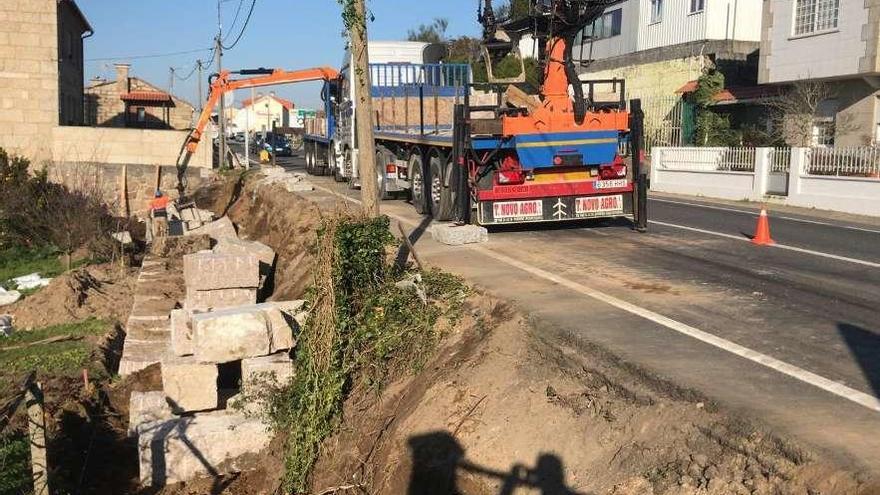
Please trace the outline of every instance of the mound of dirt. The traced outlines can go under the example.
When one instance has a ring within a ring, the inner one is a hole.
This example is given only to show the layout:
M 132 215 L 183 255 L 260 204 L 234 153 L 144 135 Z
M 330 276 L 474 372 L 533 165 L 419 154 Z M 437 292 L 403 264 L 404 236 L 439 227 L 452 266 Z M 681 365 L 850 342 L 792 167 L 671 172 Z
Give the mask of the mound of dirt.
M 323 454 L 313 474 L 313 494 L 345 485 L 352 488 L 334 493 L 496 494 L 525 493 L 636 495 L 783 495 L 832 494 L 861 495 L 880 493 L 880 485 L 865 483 L 859 475 L 827 461 L 807 448 L 776 438 L 759 427 L 722 411 L 697 395 L 621 362 L 599 349 L 566 348 L 551 329 L 534 329 L 524 318 L 486 296 L 471 299 L 469 313 L 419 375 L 395 380 L 378 399 L 372 390 L 356 394 L 348 400 L 339 433 L 324 443 Z
M 117 265 L 103 264 L 74 270 L 53 279 L 49 285 L 32 295 L 6 308 L 6 312 L 12 315 L 15 328 L 23 330 L 73 322 L 92 317 L 115 322 L 123 322 L 132 306 L 134 285 L 137 277 L 137 269 L 122 268 Z

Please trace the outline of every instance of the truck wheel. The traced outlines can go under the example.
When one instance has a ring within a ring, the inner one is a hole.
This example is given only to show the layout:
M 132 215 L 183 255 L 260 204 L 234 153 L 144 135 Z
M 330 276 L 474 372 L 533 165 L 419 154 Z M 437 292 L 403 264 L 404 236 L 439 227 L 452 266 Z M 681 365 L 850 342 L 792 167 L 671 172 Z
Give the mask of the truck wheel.
M 444 173 L 447 166 L 446 161 L 440 156 L 436 155 L 432 155 L 430 159 L 430 189 L 431 193 L 430 197 L 431 209 L 432 214 L 435 220 L 440 221 L 447 221 L 451 218 L 452 212 L 452 204 L 450 188 L 444 186 Z
M 312 143 L 308 142 L 304 142 L 304 148 L 305 168 L 308 175 L 314 175 L 313 166 L 312 147 Z
M 388 162 L 388 157 L 384 152 L 378 151 L 376 157 L 376 165 L 378 185 L 377 189 L 380 200 L 388 200 L 393 199 L 395 193 L 390 193 L 387 191 L 386 174 L 386 165 Z
M 417 213 L 422 214 L 428 213 L 426 193 L 426 182 L 424 166 L 421 155 L 416 151 L 410 158 L 409 163 L 409 169 L 411 189 L 411 201 Z
M 343 182 L 345 179 L 341 172 L 341 168 L 338 160 L 336 157 L 335 153 L 328 152 L 330 159 L 330 169 L 336 182 Z

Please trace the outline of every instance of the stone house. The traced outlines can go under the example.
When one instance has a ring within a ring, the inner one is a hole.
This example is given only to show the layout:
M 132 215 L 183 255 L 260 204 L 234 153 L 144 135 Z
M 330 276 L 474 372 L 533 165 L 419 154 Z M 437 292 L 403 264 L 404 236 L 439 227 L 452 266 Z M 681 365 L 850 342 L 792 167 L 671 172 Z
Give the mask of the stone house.
M 880 0 L 847 1 L 781 0 L 765 0 L 764 5 L 759 71 L 759 82 L 763 84 L 789 86 L 799 81 L 813 81 L 828 87 L 823 92 L 830 96 L 814 109 L 812 136 L 812 145 L 856 146 L 880 143 Z
M 186 130 L 192 127 L 196 108 L 192 104 L 165 91 L 140 78 L 130 76 L 130 64 L 115 64 L 116 81 L 109 81 L 98 78 L 92 80 L 85 90 L 85 119 L 87 125 L 102 127 L 120 127 L 150 129 L 167 129 Z
M 43 160 L 51 157 L 51 137 L 53 128 L 60 125 L 80 125 L 84 124 L 83 95 L 84 64 L 83 53 L 83 39 L 93 35 L 92 28 L 74 0 L 3 0 L 0 4 L 0 146 L 14 153 L 25 155 L 35 160 Z

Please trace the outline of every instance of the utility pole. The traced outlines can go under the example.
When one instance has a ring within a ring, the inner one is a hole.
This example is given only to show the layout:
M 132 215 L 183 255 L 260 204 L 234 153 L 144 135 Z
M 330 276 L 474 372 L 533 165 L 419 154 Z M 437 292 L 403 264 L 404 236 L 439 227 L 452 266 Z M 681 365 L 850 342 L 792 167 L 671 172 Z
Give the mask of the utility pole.
M 174 67 L 170 67 L 169 86 L 169 94 L 173 94 L 174 90 L 175 69 Z
M 219 114 L 220 134 L 220 153 L 219 166 L 222 170 L 226 168 L 226 152 L 227 154 L 225 111 L 225 95 L 221 93 L 219 106 L 220 108 Z M 221 34 L 218 34 L 216 41 L 216 62 L 218 69 L 218 73 L 222 73 L 222 45 Z
M 203 70 L 202 61 L 197 59 L 198 81 L 198 85 L 199 113 L 202 113 L 204 103 L 203 94 L 202 82 L 203 78 Z
M 379 217 L 379 212 L 376 155 L 372 119 L 373 111 L 370 75 L 368 65 L 368 39 L 365 0 L 352 0 L 354 9 L 354 18 L 349 29 L 350 33 L 354 68 L 352 75 L 355 83 L 356 115 L 356 132 L 361 193 L 365 214 L 370 217 Z

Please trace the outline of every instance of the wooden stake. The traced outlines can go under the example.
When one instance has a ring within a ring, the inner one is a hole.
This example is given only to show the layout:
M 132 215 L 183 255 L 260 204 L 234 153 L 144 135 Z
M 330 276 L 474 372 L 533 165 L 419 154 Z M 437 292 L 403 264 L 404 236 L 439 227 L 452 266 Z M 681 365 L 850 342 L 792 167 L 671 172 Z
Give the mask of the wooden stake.
M 49 495 L 50 491 L 48 476 L 49 469 L 47 460 L 45 422 L 42 387 L 40 383 L 34 383 L 27 389 L 26 402 L 29 434 L 31 449 L 31 460 L 34 489 L 34 495 Z
M 418 257 L 413 244 L 411 242 L 401 223 L 398 223 L 398 227 L 403 239 L 414 259 L 420 271 L 424 271 L 424 268 L 419 258 Z M 404 263 L 405 266 L 405 260 Z

